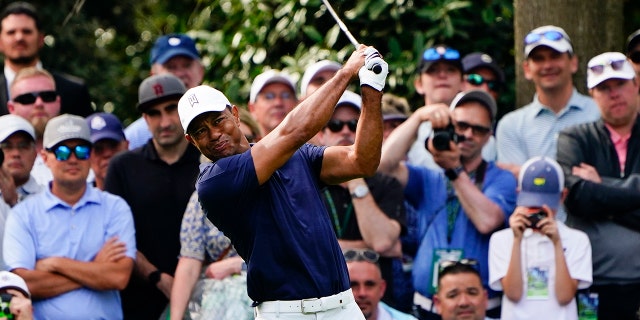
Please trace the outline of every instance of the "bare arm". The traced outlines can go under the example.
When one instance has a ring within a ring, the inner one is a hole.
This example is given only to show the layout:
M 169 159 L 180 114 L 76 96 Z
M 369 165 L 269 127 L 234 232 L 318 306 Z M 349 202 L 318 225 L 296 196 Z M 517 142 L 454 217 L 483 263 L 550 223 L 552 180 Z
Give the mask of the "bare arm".
M 146 280 L 152 272 L 153 272 L 159 269 L 155 266 L 146 258 L 142 252 L 137 251 L 135 267 L 136 274 L 142 278 Z M 173 283 L 173 277 L 169 274 L 162 272 L 160 280 L 156 285 L 156 286 L 160 291 L 164 293 L 167 298 L 170 298 L 171 294 L 171 290 Z
M 523 284 L 521 258 L 521 245 L 524 231 L 530 223 L 526 217 L 525 212 L 526 209 L 522 207 L 517 207 L 515 211 L 511 216 L 509 220 L 509 223 L 514 235 L 511 255 L 507 271 L 504 278 L 501 279 L 501 283 L 505 294 L 509 300 L 517 303 L 521 300 L 523 292 Z
M 27 284 L 32 297 L 40 299 L 51 298 L 82 287 L 80 283 L 74 281 L 62 275 L 36 270 L 30 270 L 22 268 L 18 268 L 11 271 L 23 278 Z
M 482 191 L 476 186 L 466 173 L 462 172 L 459 176 L 452 184 L 456 192 L 457 197 L 467 216 L 481 234 L 489 234 L 504 224 L 505 216 L 501 208 L 484 195 Z
M 433 121 L 437 125 L 444 126 L 448 122 L 444 116 L 449 113 L 447 105 L 441 104 L 435 104 L 422 107 L 417 110 L 388 136 L 382 147 L 382 155 L 378 169 L 379 172 L 392 176 L 398 180 L 404 188 L 408 181 L 408 171 L 403 161 L 417 137 L 419 127 L 422 122 L 429 121 Z M 436 119 L 434 114 L 440 114 L 440 116 Z
M 310 96 L 305 99 L 295 108 L 291 111 L 279 125 L 251 148 L 251 152 L 259 183 L 262 184 L 268 180 L 275 171 L 288 161 L 295 151 L 315 135 L 329 120 L 337 102 L 351 80 L 358 74 L 358 70 L 364 65 L 365 58 L 363 54 L 366 47 L 362 44 L 351 56 L 342 69 L 337 72 L 335 76 Z
M 171 290 L 170 305 L 171 319 L 183 319 L 184 314 L 193 289 L 198 279 L 202 265 L 202 261 L 186 257 L 180 257 L 175 273 L 175 283 Z
M 364 198 L 352 198 L 357 223 L 362 237 L 368 248 L 370 248 L 384 256 L 397 257 L 401 257 L 401 252 L 394 252 L 393 249 L 399 247 L 395 245 L 399 240 L 401 230 L 401 226 L 397 221 L 390 218 L 380 208 L 370 192 Z M 360 178 L 346 182 L 351 194 L 354 190 L 358 185 L 366 185 L 365 179 Z
M 321 178 L 325 183 L 334 184 L 365 176 L 370 176 L 374 174 L 379 165 L 382 139 L 382 128 L 381 101 L 382 93 L 374 89 L 367 86 L 361 86 L 363 106 L 356 131 L 355 143 L 350 146 L 332 146 L 327 148 L 324 154 L 321 173 Z
M 97 262 L 93 261 L 89 262 L 75 260 L 63 257 L 51 257 L 39 260 L 36 262 L 36 270 L 57 273 L 85 286 L 95 290 L 121 290 L 125 288 L 129 280 L 134 263 L 133 259 L 127 257 L 119 260 L 110 262 Z

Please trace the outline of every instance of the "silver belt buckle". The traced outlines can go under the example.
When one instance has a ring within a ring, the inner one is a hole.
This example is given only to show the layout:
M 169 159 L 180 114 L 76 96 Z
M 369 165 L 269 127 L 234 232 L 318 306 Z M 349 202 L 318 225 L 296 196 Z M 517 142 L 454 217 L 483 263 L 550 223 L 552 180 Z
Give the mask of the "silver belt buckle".
M 315 313 L 319 311 L 317 310 L 311 310 L 307 312 L 305 309 L 305 302 L 311 302 L 317 300 L 319 300 L 319 298 L 308 298 L 306 299 L 302 299 L 301 302 L 301 312 L 304 314 L 311 313 Z M 320 303 L 322 303 L 321 301 L 320 299 Z M 315 308 L 310 308 L 313 309 Z

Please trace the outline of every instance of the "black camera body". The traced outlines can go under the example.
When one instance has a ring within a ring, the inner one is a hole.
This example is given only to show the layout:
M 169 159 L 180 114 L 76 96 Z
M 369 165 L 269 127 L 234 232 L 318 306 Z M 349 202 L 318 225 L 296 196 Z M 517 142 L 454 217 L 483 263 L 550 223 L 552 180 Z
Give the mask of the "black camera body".
M 440 151 L 449 150 L 451 141 L 457 144 L 458 143 L 464 141 L 465 139 L 464 135 L 459 135 L 455 132 L 455 128 L 451 122 L 444 128 L 433 128 L 433 134 L 431 138 L 435 149 Z M 425 143 L 425 148 L 427 147 L 428 139 Z
M 531 214 L 527 217 L 531 224 L 530 228 L 534 229 L 538 229 L 538 227 L 536 226 L 538 222 L 547 217 L 547 213 L 545 211 L 541 210 L 532 214 Z
M 10 308 L 10 302 L 13 296 L 14 295 L 12 295 L 8 293 L 3 293 L 1 294 L 0 295 L 0 318 L 11 320 L 14 319 L 14 315 L 11 313 Z

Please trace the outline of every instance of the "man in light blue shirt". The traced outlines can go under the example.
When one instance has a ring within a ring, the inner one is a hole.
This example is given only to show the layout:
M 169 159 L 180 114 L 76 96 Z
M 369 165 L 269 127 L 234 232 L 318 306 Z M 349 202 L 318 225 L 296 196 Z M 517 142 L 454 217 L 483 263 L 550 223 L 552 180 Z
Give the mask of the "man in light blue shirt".
M 573 85 L 572 75 L 577 71 L 578 65 L 577 57 L 574 53 L 569 37 L 563 29 L 555 26 L 544 26 L 532 30 L 525 38 L 525 49 L 523 66 L 525 77 L 535 83 L 536 93 L 531 103 L 519 109 L 506 114 L 497 124 L 496 134 L 498 165 L 510 171 L 517 177 L 522 163 L 535 156 L 546 156 L 555 159 L 558 132 L 567 127 L 578 124 L 597 120 L 600 115 L 598 107 L 590 97 L 580 94 Z
M 90 166 L 89 159 L 91 148 L 90 129 L 82 117 L 65 114 L 51 119 L 45 128 L 41 155 L 53 174 L 53 180 L 44 191 L 17 204 L 10 213 L 7 221 L 3 253 L 10 270 L 25 279 L 34 299 L 34 315 L 36 319 L 123 319 L 119 291 L 126 286 L 133 268 L 136 251 L 135 234 L 131 212 L 125 201 L 118 197 L 91 187 L 86 182 Z

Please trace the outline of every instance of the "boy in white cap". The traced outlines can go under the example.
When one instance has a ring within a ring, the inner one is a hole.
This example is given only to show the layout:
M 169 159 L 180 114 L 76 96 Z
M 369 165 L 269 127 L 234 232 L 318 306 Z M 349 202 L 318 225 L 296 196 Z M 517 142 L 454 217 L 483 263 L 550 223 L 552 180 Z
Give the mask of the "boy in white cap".
M 555 219 L 557 210 L 566 194 L 562 169 L 556 161 L 547 157 L 534 157 L 523 164 L 520 171 L 517 206 L 509 220 L 510 228 L 496 232 L 491 237 L 489 251 L 489 285 L 493 290 L 503 291 L 501 318 L 507 319 L 578 319 L 575 295 L 577 290 L 587 288 L 592 283 L 591 248 L 588 237 L 585 233 L 568 227 Z
M 13 207 L 6 224 L 3 251 L 4 258 L 9 270 L 24 278 L 34 299 L 34 312 L 37 319 L 122 319 L 119 291 L 127 285 L 136 255 L 135 232 L 130 208 L 122 198 L 89 186 L 86 182 L 90 167 L 89 160 L 91 149 L 90 130 L 84 118 L 66 114 L 51 119 L 47 124 L 44 134 L 42 156 L 46 165 L 51 169 L 53 180 L 45 190 L 24 200 Z
M 591 59 L 588 64 L 587 85 L 601 112 L 601 119 L 569 128 L 560 132 L 558 139 L 558 150 L 557 159 L 564 171 L 568 193 L 565 203 L 567 211 L 567 225 L 583 231 L 589 236 L 593 250 L 593 284 L 590 291 L 598 294 L 598 319 L 634 319 L 640 306 L 640 257 L 632 253 L 640 251 L 640 192 L 638 186 L 638 175 L 640 171 L 640 124 L 638 120 L 639 102 L 637 98 L 639 84 L 632 66 L 624 54 L 617 52 L 606 52 Z

